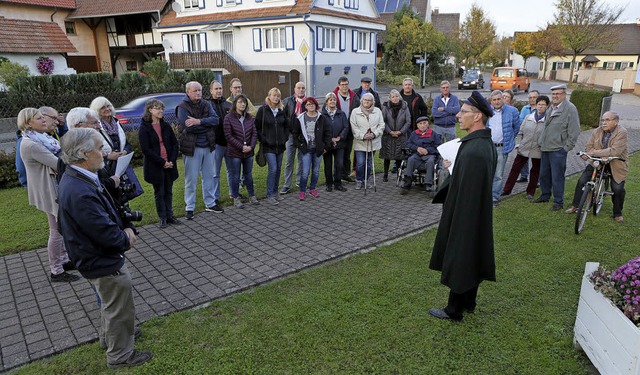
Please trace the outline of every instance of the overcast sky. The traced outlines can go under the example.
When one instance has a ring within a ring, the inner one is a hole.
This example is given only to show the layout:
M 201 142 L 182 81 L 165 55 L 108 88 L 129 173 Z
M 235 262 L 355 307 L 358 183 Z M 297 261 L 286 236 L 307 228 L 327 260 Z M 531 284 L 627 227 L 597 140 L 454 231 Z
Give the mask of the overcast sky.
M 485 12 L 493 21 L 496 26 L 498 35 L 513 36 L 514 31 L 535 31 L 544 26 L 548 21 L 552 21 L 555 9 L 556 0 L 532 0 L 528 1 L 500 0 L 475 0 L 476 4 L 480 5 Z M 431 5 L 432 9 L 439 8 L 441 13 L 461 13 L 460 21 L 463 22 L 473 1 L 467 0 L 431 0 Z M 606 2 L 613 6 L 623 6 L 625 9 L 620 18 L 620 23 L 636 23 L 636 18 L 640 18 L 640 0 L 607 0 Z M 527 3 L 532 4 L 532 7 L 525 11 L 523 5 Z

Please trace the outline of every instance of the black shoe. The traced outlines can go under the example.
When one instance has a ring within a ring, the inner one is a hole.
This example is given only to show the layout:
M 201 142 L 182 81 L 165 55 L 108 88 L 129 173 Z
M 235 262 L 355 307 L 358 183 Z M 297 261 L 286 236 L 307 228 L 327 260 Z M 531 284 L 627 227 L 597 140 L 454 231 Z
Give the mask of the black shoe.
M 194 212 L 192 211 L 186 211 L 186 217 L 185 215 L 186 220 L 192 220 L 194 217 Z
M 331 192 L 333 191 L 333 187 L 331 185 L 327 185 L 325 189 L 327 192 Z
M 536 199 L 531 201 L 531 203 L 546 203 L 550 201 L 548 199 L 544 199 L 541 197 L 540 197 Z
M 384 175 L 382 181 L 384 182 L 388 182 L 388 176 L 386 175 Z
M 136 340 L 141 336 L 142 332 L 141 328 L 140 328 L 137 326 L 135 326 L 134 329 L 134 340 Z M 100 337 L 99 340 L 99 344 L 101 349 L 106 350 L 107 348 L 106 342 L 104 339 L 104 337 Z
M 552 207 L 551 206 L 550 211 L 558 211 L 563 209 L 563 204 L 554 203 Z
M 168 227 L 167 220 L 165 219 L 160 219 L 159 226 L 159 228 L 164 229 Z
M 427 184 L 425 188 L 425 192 L 432 192 L 433 190 L 433 189 L 432 185 Z
M 216 204 L 215 205 L 211 207 L 207 207 L 206 206 L 205 211 L 210 212 L 218 213 L 222 213 L 225 211 L 221 207 Z
M 393 174 L 397 173 L 397 167 L 394 165 L 391 170 L 392 175 Z
M 172 216 L 167 218 L 167 223 L 170 224 L 176 225 L 180 225 L 183 223 L 176 218 L 177 217 Z
M 115 364 L 111 364 L 107 363 L 108 368 L 115 369 L 125 367 L 132 367 L 141 365 L 149 361 L 153 356 L 151 352 L 147 350 L 142 351 L 134 350 L 130 357 L 124 362 L 119 363 Z
M 511 194 L 504 191 L 499 195 L 502 196 L 507 196 Z
M 69 271 L 76 270 L 76 267 L 74 263 L 70 261 L 69 261 L 63 264 L 63 270 L 65 271 Z
M 442 309 L 431 308 L 429 311 L 429 315 L 433 316 L 440 319 L 456 321 L 460 321 L 463 319 L 455 319 L 451 317 Z
M 56 275 L 52 274 L 50 275 L 52 283 L 53 282 L 71 282 L 79 280 L 80 278 L 79 276 L 71 274 L 66 272 L 62 272 L 62 273 Z
M 520 177 L 515 181 L 518 183 L 523 183 L 528 182 L 528 179 L 525 177 Z
M 336 187 L 335 185 L 335 190 L 343 192 L 345 192 L 348 190 L 342 185 L 337 185 Z
M 349 183 L 351 183 L 355 182 L 355 178 L 354 178 L 351 176 L 347 176 L 342 178 L 342 181 Z

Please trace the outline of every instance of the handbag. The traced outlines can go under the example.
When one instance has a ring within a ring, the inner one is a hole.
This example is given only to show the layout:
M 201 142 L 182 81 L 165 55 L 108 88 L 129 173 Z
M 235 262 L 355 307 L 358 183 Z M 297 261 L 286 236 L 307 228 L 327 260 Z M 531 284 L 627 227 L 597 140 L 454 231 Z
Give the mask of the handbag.
M 263 167 L 267 164 L 266 159 L 262 145 L 263 144 L 260 144 L 255 157 L 257 165 Z

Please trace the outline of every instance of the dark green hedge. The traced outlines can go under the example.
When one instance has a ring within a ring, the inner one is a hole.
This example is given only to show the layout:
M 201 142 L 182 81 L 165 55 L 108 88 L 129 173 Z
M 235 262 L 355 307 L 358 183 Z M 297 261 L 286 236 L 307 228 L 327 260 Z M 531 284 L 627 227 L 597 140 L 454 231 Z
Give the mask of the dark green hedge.
M 611 91 L 606 90 L 588 89 L 576 89 L 571 94 L 570 100 L 577 108 L 580 120 L 582 130 L 598 127 L 600 122 L 600 114 L 603 98 L 611 95 Z

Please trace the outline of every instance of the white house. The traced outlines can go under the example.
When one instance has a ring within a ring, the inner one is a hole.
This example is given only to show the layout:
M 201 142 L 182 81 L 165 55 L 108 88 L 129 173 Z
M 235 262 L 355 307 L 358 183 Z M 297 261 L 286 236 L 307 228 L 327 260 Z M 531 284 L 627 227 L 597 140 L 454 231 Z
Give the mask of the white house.
M 334 89 L 340 76 L 346 75 L 354 87 L 358 86 L 362 76 L 369 76 L 375 80 L 376 45 L 377 33 L 385 29 L 372 0 L 178 0 L 156 27 L 162 33 L 165 57 L 174 68 L 185 69 L 206 67 L 225 75 L 239 69 L 243 71 L 268 70 L 287 72 L 293 70 L 299 71 L 310 95 L 321 96 Z M 206 60 L 208 55 L 216 58 Z

